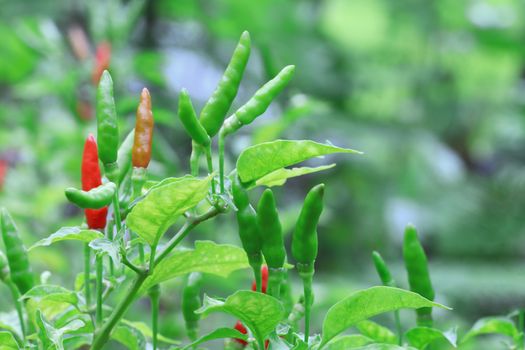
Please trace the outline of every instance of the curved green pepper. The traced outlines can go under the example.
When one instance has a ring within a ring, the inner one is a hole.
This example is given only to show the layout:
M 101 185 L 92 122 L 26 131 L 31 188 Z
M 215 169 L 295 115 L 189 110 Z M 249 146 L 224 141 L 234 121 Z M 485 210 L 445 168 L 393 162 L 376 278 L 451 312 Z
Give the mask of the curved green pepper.
M 271 80 L 265 84 L 252 96 L 248 102 L 241 107 L 231 116 L 227 118 L 224 124 L 222 134 L 227 135 L 236 131 L 244 125 L 247 125 L 254 121 L 257 117 L 264 113 L 271 103 L 282 90 L 287 86 L 294 74 L 295 66 L 289 65 L 284 68 Z
M 109 72 L 106 69 L 102 74 L 97 91 L 96 117 L 97 115 L 97 140 L 99 157 L 103 164 L 106 170 L 106 175 L 113 181 L 113 176 L 119 176 L 112 173 L 117 171 L 117 163 L 119 143 L 119 132 L 117 116 L 113 93 L 113 82 Z
M 112 200 L 116 190 L 116 186 L 113 182 L 109 182 L 102 185 L 87 191 L 80 190 L 72 187 L 70 187 L 65 190 L 65 194 L 68 200 L 76 205 L 81 208 L 86 209 L 99 209 L 106 206 L 110 204 Z
M 191 138 L 198 144 L 202 146 L 206 147 L 210 144 L 211 140 L 206 131 L 197 118 L 190 98 L 188 93 L 186 89 L 182 89 L 179 95 L 179 99 L 178 114 L 185 129 Z
M 21 294 L 24 294 L 34 286 L 34 279 L 29 262 L 27 251 L 18 233 L 17 229 L 13 220 L 6 208 L 2 208 L 0 211 L 1 227 L 0 225 L 3 240 L 6 251 L 7 258 L 10 271 L 11 279 L 15 284 L 19 290 Z
M 128 134 L 120 146 L 118 150 L 117 162 L 119 171 L 119 179 L 118 183 L 121 184 L 126 176 L 132 164 L 131 160 L 132 156 L 132 149 L 134 142 L 134 135 L 135 129 L 132 129 Z
M 377 272 L 381 280 L 383 285 L 393 287 L 395 287 L 395 282 L 388 267 L 380 254 L 376 251 L 375 250 L 372 254 L 372 258 Z
M 258 291 L 260 291 L 262 282 L 261 277 L 262 253 L 262 246 L 261 235 L 257 221 L 257 216 L 254 208 L 250 205 L 248 193 L 241 183 L 236 173 L 234 173 L 232 179 L 232 190 L 233 202 L 237 208 L 236 215 L 239 235 L 243 248 L 247 255 L 250 266 L 252 267 Z
M 224 121 L 225 116 L 230 108 L 233 101 L 237 94 L 238 90 L 251 50 L 251 43 L 249 34 L 246 30 L 241 36 L 238 44 L 233 53 L 230 61 L 217 87 L 203 108 L 200 115 L 200 121 L 210 137 L 216 136 Z
M 411 225 L 408 225 L 405 230 L 403 246 L 403 254 L 405 265 L 408 275 L 408 279 L 411 291 L 415 292 L 432 301 L 434 300 L 435 294 L 430 277 L 427 258 L 423 248 L 418 238 L 418 235 L 415 227 Z M 417 314 L 417 320 L 418 326 L 432 327 L 432 308 L 421 308 L 416 310 Z
M 189 275 L 185 286 L 183 290 L 182 301 L 182 309 L 184 320 L 185 320 L 188 337 L 193 341 L 197 339 L 198 333 L 198 323 L 200 319 L 200 315 L 194 312 L 201 307 L 201 302 L 200 293 L 202 276 L 201 273 L 194 272 Z

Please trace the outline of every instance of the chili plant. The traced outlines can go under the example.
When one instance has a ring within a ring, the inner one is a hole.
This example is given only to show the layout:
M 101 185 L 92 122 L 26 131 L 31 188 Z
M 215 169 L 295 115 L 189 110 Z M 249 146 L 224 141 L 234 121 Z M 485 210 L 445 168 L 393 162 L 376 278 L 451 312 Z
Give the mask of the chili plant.
M 194 108 L 187 90 L 180 91 L 178 114 L 184 128 L 193 141 L 188 174 L 156 181 L 147 179 L 154 132 L 153 96 L 145 88 L 138 98 L 135 129 L 130 131 L 122 142 L 113 94 L 113 81 L 107 69 L 101 74 L 97 95 L 97 139 L 88 135 L 82 159 L 81 189 L 67 188 L 66 197 L 74 204 L 85 210 L 85 222 L 73 227 L 64 227 L 33 245 L 31 250 L 66 240 L 84 242 L 84 270 L 78 274 L 74 291 L 61 286 L 36 282 L 31 270 L 26 250 L 6 209 L 2 209 L 1 226 L 6 255 L 0 255 L 1 280 L 10 287 L 19 322 L 0 334 L 0 349 L 102 349 L 111 341 L 116 341 L 131 349 L 194 349 L 211 340 L 225 338 L 226 348 L 269 349 L 344 349 L 371 344 L 396 349 L 402 346 L 401 337 L 389 345 L 379 339 L 340 334 L 355 326 L 360 329 L 380 327 L 367 319 L 379 314 L 405 308 L 418 309 L 422 326 L 430 326 L 432 308 L 446 308 L 432 300 L 425 268 L 413 267 L 412 291 L 397 288 L 387 277 L 383 282 L 387 285 L 356 291 L 327 310 L 320 334 L 310 324 L 314 294 L 312 286 L 317 256 L 318 235 L 317 226 L 323 211 L 324 191 L 330 191 L 330 185 L 318 184 L 307 193 L 293 233 L 291 248 L 285 247 L 277 202 L 271 188 L 284 185 L 288 179 L 328 169 L 332 166 L 288 168 L 311 158 L 335 153 L 360 154 L 354 150 L 307 140 L 276 140 L 247 147 L 237 157 L 233 169 L 227 169 L 225 159 L 226 142 L 240 129 L 262 115 L 293 78 L 295 66 L 286 66 L 237 110 L 230 112 L 251 51 L 250 35 L 244 32 L 215 91 L 199 113 Z M 182 299 L 182 312 L 187 328 L 189 344 L 159 335 L 159 285 L 174 278 L 186 278 Z M 202 223 L 220 216 L 236 219 L 242 247 L 210 241 L 196 241 L 193 249 L 180 249 L 180 243 Z M 203 295 L 201 280 L 210 275 L 226 277 L 233 271 L 250 268 L 255 282 L 253 290 L 241 290 L 222 299 Z M 235 327 L 218 328 L 207 334 L 199 335 L 199 324 L 209 315 L 217 312 L 229 314 L 239 320 Z M 149 326 L 126 319 L 127 310 L 140 298 L 150 298 L 151 317 Z M 291 295 L 288 281 L 291 273 L 300 276 L 304 288 L 300 296 Z M 249 192 L 257 187 L 266 187 L 257 204 L 251 203 Z M 418 264 L 426 261 L 418 247 L 414 254 L 406 254 L 407 259 Z M 118 289 L 125 292 L 114 305 L 109 297 Z M 173 226 L 179 230 L 172 236 L 166 233 Z M 381 275 L 389 276 L 385 266 Z

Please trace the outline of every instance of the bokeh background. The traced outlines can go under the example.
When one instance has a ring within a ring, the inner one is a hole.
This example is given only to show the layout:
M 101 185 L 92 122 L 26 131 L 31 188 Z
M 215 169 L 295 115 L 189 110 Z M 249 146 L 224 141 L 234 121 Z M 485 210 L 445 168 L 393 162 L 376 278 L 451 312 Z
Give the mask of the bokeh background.
M 316 328 L 330 304 L 356 289 L 378 284 L 369 254 L 378 249 L 392 265 L 398 284 L 407 286 L 401 260 L 401 243 L 404 226 L 410 221 L 417 226 L 429 257 L 438 300 L 456 309 L 438 316 L 441 327 L 458 324 L 463 332 L 480 316 L 508 313 L 525 305 L 525 236 L 523 218 L 525 203 L 525 3 L 520 0 L 380 0 L 220 1 L 190 0 L 30 1 L 0 0 L 0 203 L 12 212 L 28 245 L 67 225 L 79 225 L 83 214 L 67 203 L 62 189 L 80 184 L 80 161 L 84 137 L 97 131 L 93 108 L 95 87 L 92 81 L 98 62 L 107 62 L 115 83 L 116 102 L 123 136 L 132 128 L 140 90 L 146 85 L 152 93 L 156 123 L 151 178 L 173 177 L 188 172 L 190 141 L 176 115 L 178 91 L 186 86 L 199 110 L 213 90 L 243 29 L 251 32 L 253 52 L 234 108 L 247 100 L 255 90 L 288 63 L 297 65 L 296 75 L 291 85 L 267 113 L 229 142 L 230 165 L 244 146 L 277 138 L 310 139 L 365 151 L 363 156 L 330 156 L 309 164 L 339 163 L 334 169 L 292 180 L 276 191 L 286 232 L 290 233 L 307 189 L 320 182 L 327 183 L 326 209 L 319 228 L 320 246 L 316 292 Z M 81 271 L 80 246 L 61 242 L 53 247 L 30 252 L 35 271 L 51 271 L 50 280 L 73 288 L 74 275 Z M 178 310 L 181 281 L 174 281 L 163 288 L 162 332 L 175 337 L 184 333 Z M 239 243 L 231 218 L 204 225 L 190 239 L 213 239 L 220 242 Z M 208 278 L 206 293 L 223 297 L 237 289 L 250 287 L 248 270 L 225 280 Z M 141 302 L 128 317 L 142 320 L 149 304 Z M 411 312 L 404 315 L 407 325 L 414 322 Z M 0 297 L 0 311 L 8 308 Z M 223 319 L 211 318 L 208 326 Z

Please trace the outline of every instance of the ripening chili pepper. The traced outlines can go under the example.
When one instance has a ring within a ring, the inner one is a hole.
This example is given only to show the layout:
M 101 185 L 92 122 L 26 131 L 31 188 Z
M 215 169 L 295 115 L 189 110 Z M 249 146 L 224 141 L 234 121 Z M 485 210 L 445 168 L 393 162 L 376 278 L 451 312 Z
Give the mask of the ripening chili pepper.
M 292 254 L 297 262 L 296 267 L 303 281 L 305 304 L 305 334 L 304 341 L 308 342 L 309 333 L 311 308 L 313 300 L 312 285 L 314 270 L 314 265 L 318 250 L 317 225 L 323 209 L 324 183 L 311 188 L 306 197 L 295 228 L 292 239 Z
M 263 265 L 261 268 L 262 282 L 262 287 L 261 289 L 262 293 L 266 293 L 267 292 L 268 278 L 268 269 L 267 265 Z M 252 284 L 252 291 L 256 291 L 257 289 L 256 281 L 254 280 Z
M 395 287 L 395 283 L 394 279 L 393 279 L 389 269 L 382 257 L 376 250 L 372 254 L 373 261 L 377 272 L 380 278 L 383 285 L 388 286 Z
M 405 230 L 403 246 L 403 254 L 405 265 L 408 275 L 408 279 L 411 291 L 415 292 L 432 301 L 434 300 L 435 294 L 430 277 L 427 258 L 423 248 L 418 238 L 418 235 L 415 227 L 411 225 L 408 225 Z M 432 327 L 432 308 L 421 308 L 416 310 L 417 316 L 417 326 Z
M 115 182 L 115 179 L 118 175 L 117 155 L 119 146 L 119 132 L 117 116 L 113 92 L 113 82 L 110 73 L 106 70 L 103 71 L 97 90 L 97 108 L 96 112 L 97 120 L 97 139 L 99 151 L 99 157 L 103 164 L 105 169 L 106 175 L 111 181 Z
M 185 286 L 183 290 L 182 301 L 182 310 L 188 336 L 192 341 L 196 340 L 198 335 L 198 324 L 200 319 L 200 315 L 194 312 L 202 306 L 200 294 L 202 274 L 197 272 L 194 272 L 189 275 Z
M 29 262 L 27 251 L 18 233 L 18 231 L 12 218 L 6 208 L 0 208 L 1 231 L 2 237 L 6 251 L 6 254 L 10 272 L 11 280 L 15 283 L 21 294 L 24 294 L 34 286 L 34 277 Z
M 6 160 L 2 159 L 0 159 L 0 192 L 3 188 L 3 187 L 7 173 L 8 167 L 8 163 Z
M 97 45 L 95 55 L 95 64 L 93 68 L 92 77 L 92 81 L 95 86 L 99 83 L 101 76 L 105 70 L 109 69 L 111 58 L 111 47 L 110 43 L 106 42 L 102 42 Z
M 210 137 L 216 136 L 222 125 L 225 117 L 237 93 L 251 50 L 250 34 L 246 31 L 243 32 L 237 45 L 233 53 L 230 61 L 217 87 L 203 108 L 200 115 L 200 120 L 202 125 L 205 129 Z
M 110 204 L 116 191 L 116 185 L 112 181 L 87 191 L 80 190 L 72 187 L 66 189 L 65 194 L 69 201 L 73 203 L 81 208 L 88 209 L 99 209 Z
M 9 271 L 8 262 L 6 257 L 2 251 L 0 251 L 0 281 L 6 281 L 9 276 Z
M 227 118 L 224 124 L 222 134 L 227 135 L 233 133 L 243 126 L 251 123 L 259 116 L 264 113 L 271 103 L 283 89 L 287 86 L 294 74 L 295 66 L 289 65 L 284 68 L 271 80 L 265 84 L 241 107 L 231 116 Z
M 269 291 L 272 296 L 279 298 L 280 290 L 280 286 L 283 280 L 284 268 L 283 268 L 286 257 L 286 251 L 284 245 L 282 229 L 273 193 L 270 189 L 266 189 L 263 193 L 259 201 L 257 209 L 257 221 L 262 239 L 262 251 L 267 264 L 269 268 Z
M 262 250 L 262 244 L 260 231 L 257 222 L 257 216 L 254 209 L 250 204 L 248 194 L 246 190 L 242 185 L 236 173 L 232 176 L 232 190 L 233 200 L 237 210 L 236 214 L 239 236 L 243 247 L 247 254 L 249 263 L 253 270 L 254 275 L 258 288 L 256 289 L 260 290 L 261 280 Z
M 182 89 L 179 95 L 178 115 L 186 131 L 192 139 L 198 144 L 205 147 L 209 146 L 211 141 L 206 131 L 197 118 L 189 95 L 186 89 Z
M 89 135 L 85 142 L 82 161 L 81 175 L 82 189 L 84 191 L 88 191 L 101 185 L 102 184 L 98 156 L 97 144 L 93 136 Z M 85 215 L 88 227 L 91 229 L 104 229 L 106 225 L 107 207 L 99 209 L 85 209 Z
M 147 168 L 151 158 L 151 152 L 153 132 L 154 123 L 152 111 L 151 97 L 147 88 L 143 88 L 141 93 L 140 100 L 136 113 L 136 121 L 134 138 L 134 142 L 132 150 L 132 161 L 133 167 L 142 168 Z

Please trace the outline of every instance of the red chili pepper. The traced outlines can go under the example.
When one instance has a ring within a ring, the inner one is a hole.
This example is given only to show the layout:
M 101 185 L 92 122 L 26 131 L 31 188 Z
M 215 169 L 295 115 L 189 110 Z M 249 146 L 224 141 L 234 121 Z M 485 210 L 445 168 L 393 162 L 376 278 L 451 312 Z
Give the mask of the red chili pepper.
M 266 293 L 267 289 L 268 281 L 268 269 L 267 265 L 263 265 L 261 266 L 262 282 L 262 288 L 261 288 L 263 293 Z M 256 283 L 257 282 L 253 281 L 252 286 L 252 291 L 256 291 Z
M 8 163 L 6 160 L 2 159 L 0 159 L 0 190 L 2 190 L 5 180 L 7 173 L 8 167 Z
M 95 138 L 90 134 L 86 140 L 84 147 L 82 162 L 81 174 L 82 190 L 88 191 L 101 185 L 102 183 L 98 157 L 98 150 Z M 107 207 L 99 209 L 85 209 L 85 213 L 87 224 L 90 229 L 104 229 L 106 225 Z
M 234 327 L 234 329 L 238 330 L 239 332 L 243 334 L 247 334 L 247 330 L 245 326 L 240 322 L 242 321 L 237 321 L 237 322 Z M 245 346 L 248 344 L 247 342 L 241 339 L 235 338 L 233 339 L 244 346 Z
M 98 44 L 96 49 L 95 58 L 95 65 L 92 74 L 92 81 L 94 85 L 98 85 L 101 76 L 104 71 L 105 70 L 109 69 L 111 57 L 111 47 L 110 43 L 106 42 L 101 42 L 103 43 Z

